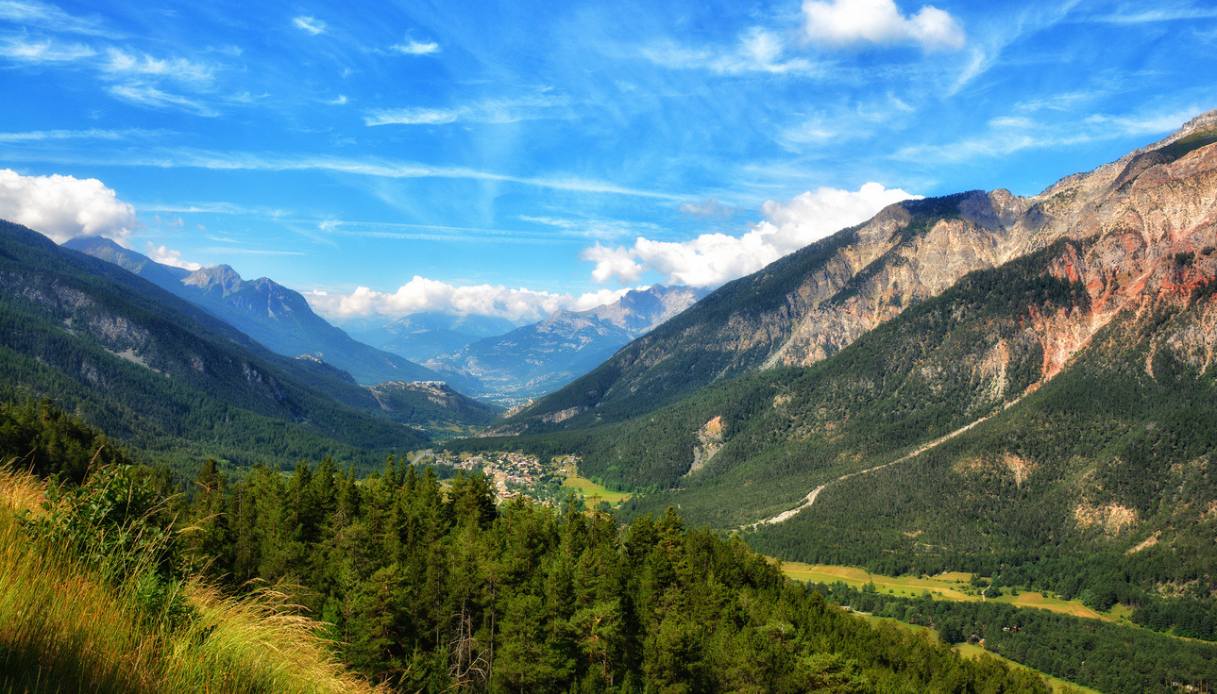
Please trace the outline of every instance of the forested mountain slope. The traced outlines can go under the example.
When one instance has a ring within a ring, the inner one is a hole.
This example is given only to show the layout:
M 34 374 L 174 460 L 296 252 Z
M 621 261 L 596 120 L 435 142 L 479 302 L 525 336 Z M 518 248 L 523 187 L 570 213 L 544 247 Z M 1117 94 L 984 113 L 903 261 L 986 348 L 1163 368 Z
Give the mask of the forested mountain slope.
M 567 428 L 623 419 L 653 408 L 707 384 L 763 367 L 810 365 L 836 353 L 863 334 L 919 302 L 942 293 L 970 271 L 995 267 L 1064 239 L 1082 240 L 1121 225 L 1136 233 L 1152 233 L 1157 211 L 1183 213 L 1175 206 L 1203 205 L 1204 196 L 1194 202 L 1158 177 L 1168 164 L 1217 140 L 1217 112 L 1198 117 L 1169 138 L 1088 173 L 1067 177 L 1037 196 L 1023 199 L 1002 190 L 904 202 L 888 207 L 867 223 L 845 230 L 783 258 L 755 274 L 729 283 L 677 318 L 632 343 L 593 372 L 541 400 L 514 418 L 515 429 L 544 430 L 560 422 Z M 1121 206 L 1137 182 L 1139 194 L 1157 199 L 1123 213 Z M 1111 272 L 1118 273 L 1119 256 L 1108 257 Z
M 361 384 L 373 384 L 391 381 L 441 380 L 438 374 L 403 357 L 358 342 L 314 313 L 303 296 L 265 277 L 246 281 L 228 265 L 222 265 L 192 271 L 161 264 L 104 238 L 83 236 L 69 240 L 63 246 L 113 263 L 150 281 L 163 289 L 203 308 L 273 351 L 286 356 L 313 355 L 349 373 Z M 457 385 L 469 384 L 466 378 Z
M 348 375 L 324 365 L 275 355 L 222 321 L 115 265 L 60 248 L 35 231 L 0 221 L 0 368 L 5 396 L 46 396 L 138 447 L 178 457 L 207 454 L 241 461 L 286 460 L 327 450 L 361 460 L 383 457 L 383 451 L 407 449 L 427 442 L 427 435 L 395 422 L 368 390 L 355 384 Z
M 1217 333 L 1217 138 L 1208 119 L 1176 139 L 1052 187 L 1035 205 L 1041 230 L 1026 229 L 1023 247 L 1037 249 L 995 268 L 973 272 L 936 297 L 921 301 L 808 368 L 783 366 L 720 382 L 669 406 L 621 423 L 513 440 L 545 452 L 581 452 L 581 473 L 627 488 L 656 490 L 634 503 L 634 513 L 677 505 L 690 519 L 724 528 L 748 527 L 768 519 L 748 535 L 752 543 L 785 558 L 863 564 L 891 572 L 963 569 L 999 575 L 1014 583 L 1048 586 L 1104 606 L 1118 599 L 1141 607 L 1138 619 L 1168 625 L 1194 619 L 1196 632 L 1217 636 L 1217 612 L 1210 597 L 1217 584 L 1212 536 L 1217 530 L 1217 494 L 1212 469 L 1217 451 L 1215 355 Z
M 738 541 L 687 528 L 675 513 L 622 526 L 610 515 L 557 509 L 521 499 L 497 506 L 486 478 L 460 475 L 443 487 L 432 473 L 388 460 L 384 472 L 359 480 L 330 461 L 299 465 L 291 476 L 262 466 L 234 480 L 210 462 L 184 492 L 107 445 L 109 440 L 49 407 L 0 405 L 0 460 L 32 459 L 49 484 L 0 466 L 0 688 L 36 692 L 88 690 L 106 692 L 217 691 L 266 692 L 396 691 L 551 692 L 1050 692 L 1038 675 L 986 656 L 966 659 L 945 645 L 890 624 L 873 625 L 832 605 L 815 589 L 786 581 L 773 564 Z M 104 461 L 90 460 L 98 447 L 109 452 Z

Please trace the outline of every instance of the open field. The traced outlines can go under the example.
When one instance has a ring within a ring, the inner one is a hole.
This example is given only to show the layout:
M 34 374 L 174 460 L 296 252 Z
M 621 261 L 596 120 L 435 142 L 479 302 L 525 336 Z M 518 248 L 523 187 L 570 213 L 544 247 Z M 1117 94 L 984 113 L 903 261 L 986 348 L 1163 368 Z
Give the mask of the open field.
M 830 584 L 839 581 L 858 589 L 872 583 L 879 592 L 905 597 L 917 597 L 927 592 L 935 599 L 958 601 L 987 601 L 970 584 L 971 574 L 963 572 L 949 572 L 933 576 L 888 576 L 871 573 L 859 567 L 781 562 L 782 570 L 789 577 L 797 580 Z M 1078 617 L 1120 622 L 1123 612 L 1100 613 L 1075 600 L 1067 600 L 1051 596 L 1046 597 L 1039 592 L 1028 591 L 1013 595 L 1008 592 L 991 600 L 1021 607 L 1043 609 Z
M 613 491 L 589 479 L 577 475 L 573 470 L 568 469 L 564 471 L 565 477 L 562 488 L 573 490 L 580 494 L 589 505 L 594 505 L 602 501 L 615 506 L 629 499 L 631 495 L 627 492 Z

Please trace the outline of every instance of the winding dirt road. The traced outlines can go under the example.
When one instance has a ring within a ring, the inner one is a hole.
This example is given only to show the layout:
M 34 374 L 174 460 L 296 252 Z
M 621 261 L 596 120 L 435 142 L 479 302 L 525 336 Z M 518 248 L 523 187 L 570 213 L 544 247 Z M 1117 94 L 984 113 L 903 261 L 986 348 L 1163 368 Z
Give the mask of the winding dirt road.
M 1012 407 L 1019 402 L 1035 388 L 1031 388 L 1015 399 L 1004 404 L 1001 409 L 988 414 L 936 439 L 923 444 L 907 454 L 887 463 L 843 475 L 816 487 L 809 492 L 798 506 L 745 526 L 744 529 L 753 529 L 766 525 L 775 525 L 786 521 L 813 505 L 823 490 L 830 485 L 845 481 L 854 477 L 868 474 L 909 461 L 934 448 L 953 439 L 983 423 L 998 413 Z

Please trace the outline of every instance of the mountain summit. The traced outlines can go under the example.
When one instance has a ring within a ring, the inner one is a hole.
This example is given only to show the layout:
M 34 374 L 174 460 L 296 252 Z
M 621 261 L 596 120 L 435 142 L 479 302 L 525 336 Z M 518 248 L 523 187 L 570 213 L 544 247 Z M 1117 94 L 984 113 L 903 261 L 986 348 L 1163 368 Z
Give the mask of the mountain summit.
M 393 381 L 442 380 L 440 375 L 403 357 L 358 342 L 314 313 L 302 295 L 267 278 L 245 281 L 231 266 L 223 265 L 191 271 L 158 263 L 138 253 L 122 247 L 108 239 L 97 237 L 78 237 L 65 242 L 64 247 L 111 262 L 208 311 L 277 353 L 287 356 L 311 355 L 351 374 L 359 383 L 372 384 Z M 455 384 L 458 388 L 468 384 L 466 380 Z

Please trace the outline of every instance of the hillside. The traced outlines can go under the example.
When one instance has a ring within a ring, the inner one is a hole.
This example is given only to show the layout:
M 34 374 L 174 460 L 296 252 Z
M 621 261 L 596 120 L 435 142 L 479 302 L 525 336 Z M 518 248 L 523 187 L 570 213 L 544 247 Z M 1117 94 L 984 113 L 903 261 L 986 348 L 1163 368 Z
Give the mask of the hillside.
M 391 381 L 437 380 L 442 377 L 432 371 L 403 357 L 358 342 L 314 313 L 303 296 L 265 277 L 246 281 L 228 265 L 221 265 L 192 271 L 161 264 L 104 238 L 83 236 L 66 241 L 64 247 L 108 261 L 144 278 L 163 289 L 203 308 L 276 353 L 287 356 L 311 355 L 351 374 L 357 382 L 368 385 Z
M 210 455 L 240 461 L 289 460 L 326 451 L 369 462 L 382 457 L 385 451 L 407 449 L 427 442 L 427 436 L 391 420 L 371 394 L 342 372 L 274 354 L 220 320 L 119 267 L 57 246 L 34 230 L 0 222 L 0 366 L 4 397 L 46 396 L 137 447 L 176 459 Z
M 0 475 L 0 687 L 19 690 L 325 692 L 378 691 L 738 691 L 799 692 L 1050 691 L 1040 676 L 989 657 L 963 658 L 946 645 L 890 625 L 873 626 L 826 602 L 820 592 L 786 581 L 775 566 L 742 544 L 686 527 L 674 513 L 621 528 L 611 516 L 554 509 L 522 500 L 496 508 L 486 479 L 458 476 L 445 490 L 431 473 L 390 461 L 384 472 L 357 481 L 331 463 L 300 465 L 290 477 L 264 467 L 233 481 L 213 464 L 202 467 L 188 494 L 174 494 L 151 471 L 120 456 L 79 476 L 62 476 L 105 440 L 63 416 L 48 416 L 42 425 L 31 410 L 0 406 L 0 433 L 23 429 L 29 436 L 0 436 L 0 460 L 38 451 L 50 484 L 4 468 Z M 81 444 L 66 456 L 37 443 L 67 434 Z M 307 608 L 321 623 L 300 615 Z
M 935 297 L 920 301 L 808 367 L 781 365 L 718 382 L 674 404 L 617 424 L 478 444 L 532 447 L 548 453 L 582 453 L 581 474 L 629 489 L 655 490 L 630 502 L 633 514 L 675 505 L 692 520 L 727 528 L 748 528 L 749 543 L 787 559 L 859 564 L 893 573 L 968 569 L 1000 576 L 1011 585 L 1043 586 L 1105 608 L 1117 600 L 1136 606 L 1138 621 L 1217 638 L 1217 613 L 1210 595 L 1217 586 L 1217 557 L 1211 547 L 1217 497 L 1210 470 L 1217 452 L 1217 421 L 1212 421 L 1214 345 L 1217 338 L 1217 122 L 1211 115 L 1167 140 L 1088 174 L 1067 178 L 1032 201 L 1011 228 L 1026 253 L 997 267 L 972 272 Z M 920 208 L 959 205 L 960 198 L 919 202 Z
M 648 332 L 693 305 L 704 293 L 690 288 L 657 286 L 642 290 L 632 290 L 616 301 L 585 311 L 560 311 L 541 321 L 517 328 L 505 334 L 473 341 L 456 353 L 436 357 L 426 363 L 444 373 L 459 373 L 475 379 L 481 384 L 480 396 L 504 402 L 517 402 L 553 391 L 596 367 L 633 339 Z
M 1020 198 L 1002 190 L 903 202 L 889 207 L 864 224 L 840 232 L 777 261 L 760 272 L 725 285 L 678 318 L 632 343 L 591 373 L 539 401 L 514 419 L 516 428 L 544 429 L 561 420 L 567 428 L 618 420 L 659 406 L 705 385 L 760 368 L 809 365 L 833 355 L 876 326 L 920 302 L 942 293 L 969 272 L 998 266 L 1063 239 L 1084 239 L 1100 232 L 1102 225 L 1120 224 L 1118 205 L 1138 179 L 1144 189 L 1155 188 L 1154 177 L 1169 163 L 1213 141 L 1217 113 L 1196 118 L 1175 135 L 1089 173 L 1068 177 L 1033 198 Z M 1185 204 L 1178 191 L 1162 191 L 1171 204 Z M 1153 219 L 1133 219 L 1133 229 L 1153 224 Z

